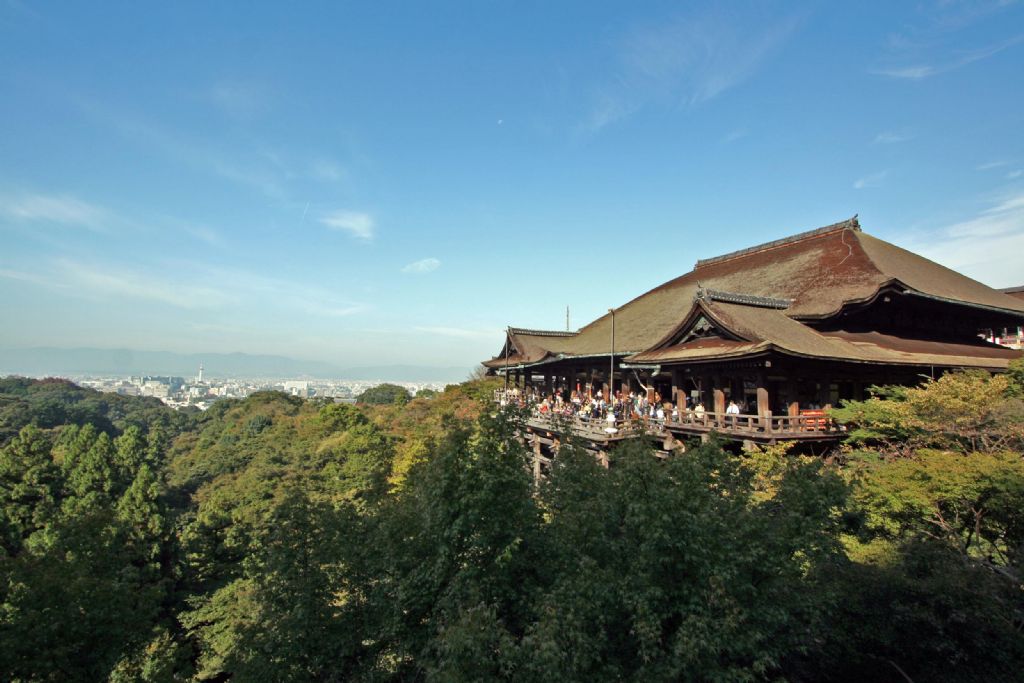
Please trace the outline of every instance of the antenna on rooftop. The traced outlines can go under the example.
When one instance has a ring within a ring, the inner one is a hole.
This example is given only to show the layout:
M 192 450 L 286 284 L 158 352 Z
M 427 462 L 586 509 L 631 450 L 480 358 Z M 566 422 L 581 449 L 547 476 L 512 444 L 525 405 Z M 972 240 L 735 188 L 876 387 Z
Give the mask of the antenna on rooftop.
M 570 330 L 570 310 L 568 305 L 567 304 L 566 311 L 566 331 L 569 332 Z

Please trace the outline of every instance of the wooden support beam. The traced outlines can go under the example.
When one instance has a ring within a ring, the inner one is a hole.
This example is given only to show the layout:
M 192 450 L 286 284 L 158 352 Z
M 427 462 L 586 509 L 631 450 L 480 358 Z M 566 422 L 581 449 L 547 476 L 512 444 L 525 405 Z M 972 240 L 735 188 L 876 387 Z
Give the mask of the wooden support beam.
M 771 411 L 769 403 L 769 395 L 767 389 L 763 386 L 759 386 L 757 389 L 757 415 L 762 418 L 763 423 L 765 416 L 769 416 L 769 425 Z
M 716 386 L 713 390 L 713 412 L 720 414 L 724 414 L 726 409 L 725 394 L 723 390 Z

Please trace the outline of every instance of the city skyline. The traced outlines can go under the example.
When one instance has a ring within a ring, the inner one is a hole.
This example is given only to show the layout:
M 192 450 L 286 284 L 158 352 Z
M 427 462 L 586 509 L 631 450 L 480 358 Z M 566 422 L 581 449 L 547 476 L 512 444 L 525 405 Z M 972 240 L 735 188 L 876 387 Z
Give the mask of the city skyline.
M 0 148 L 0 349 L 40 347 L 134 348 L 175 352 L 273 354 L 350 366 L 394 364 L 468 366 L 498 351 L 507 319 L 531 328 L 564 329 L 567 305 L 573 330 L 691 267 L 698 260 L 858 215 L 869 232 L 998 288 L 1024 284 L 1018 256 L 1024 249 L 1024 93 L 1017 83 L 1024 68 L 1024 8 L 1019 1 L 848 6 L 818 3 L 646 5 L 642 8 L 598 3 L 415 6 L 396 4 L 232 7 L 26 4 L 8 1 L 0 7 L 0 118 L 5 133 Z

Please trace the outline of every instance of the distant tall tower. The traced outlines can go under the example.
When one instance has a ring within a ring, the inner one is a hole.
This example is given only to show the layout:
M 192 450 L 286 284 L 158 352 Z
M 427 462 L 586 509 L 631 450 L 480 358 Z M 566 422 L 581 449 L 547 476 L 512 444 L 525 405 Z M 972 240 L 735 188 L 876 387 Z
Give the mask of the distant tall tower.
M 202 365 L 202 363 L 199 368 L 197 379 L 197 383 L 202 383 L 203 381 L 203 373 L 204 369 Z
M 566 311 L 566 332 L 570 331 L 570 312 L 569 307 L 567 304 Z

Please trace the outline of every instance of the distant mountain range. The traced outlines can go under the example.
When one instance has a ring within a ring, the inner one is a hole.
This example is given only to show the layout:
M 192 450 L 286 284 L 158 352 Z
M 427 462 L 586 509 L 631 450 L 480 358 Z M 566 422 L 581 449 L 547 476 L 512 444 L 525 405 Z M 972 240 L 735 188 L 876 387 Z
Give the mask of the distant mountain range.
M 206 378 L 258 378 L 269 379 L 284 378 L 299 379 L 303 378 L 424 382 L 461 382 L 472 372 L 470 367 L 443 367 L 404 365 L 344 368 L 325 362 L 300 360 L 282 356 L 235 353 L 181 354 L 168 352 L 121 349 L 80 348 L 70 349 L 40 347 L 23 349 L 0 349 L 0 375 L 53 376 L 87 375 L 108 376 L 149 375 L 169 375 L 190 378 L 195 376 L 202 364 Z

